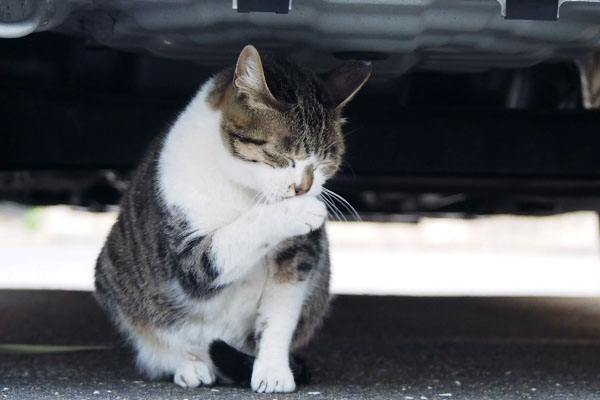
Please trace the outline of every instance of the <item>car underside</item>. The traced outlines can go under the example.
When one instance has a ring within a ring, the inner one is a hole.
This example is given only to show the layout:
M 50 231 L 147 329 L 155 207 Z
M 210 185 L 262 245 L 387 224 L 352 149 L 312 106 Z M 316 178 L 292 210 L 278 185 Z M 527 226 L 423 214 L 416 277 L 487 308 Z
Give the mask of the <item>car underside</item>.
M 600 2 L 596 1 L 364 1 L 204 1 L 36 1 L 4 1 L 0 16 L 0 94 L 0 198 L 28 204 L 75 204 L 97 209 L 117 203 L 132 170 L 152 138 L 162 134 L 205 79 L 232 62 L 245 44 L 252 43 L 262 51 L 286 56 L 318 72 L 351 58 L 373 62 L 373 78 L 345 111 L 347 152 L 343 170 L 328 186 L 350 201 L 364 219 L 414 219 L 422 215 L 467 216 L 501 213 L 539 215 L 600 208 L 600 161 L 596 149 L 600 147 L 600 55 Z

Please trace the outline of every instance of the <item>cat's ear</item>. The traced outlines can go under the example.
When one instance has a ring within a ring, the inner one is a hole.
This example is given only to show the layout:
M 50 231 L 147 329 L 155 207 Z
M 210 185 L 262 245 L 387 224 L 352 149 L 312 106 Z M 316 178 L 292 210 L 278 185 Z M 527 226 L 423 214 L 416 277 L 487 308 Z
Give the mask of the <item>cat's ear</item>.
M 241 52 L 238 58 L 233 78 L 233 86 L 237 94 L 246 94 L 249 105 L 259 108 L 267 107 L 268 108 L 276 108 L 278 102 L 271 93 L 267 85 L 260 56 L 256 48 L 251 45 L 246 45 Z
M 340 109 L 348 102 L 352 99 L 352 98 L 365 83 L 371 75 L 371 63 L 360 61 L 348 61 L 343 64 L 326 73 L 319 75 L 324 82 L 332 98 L 335 108 Z

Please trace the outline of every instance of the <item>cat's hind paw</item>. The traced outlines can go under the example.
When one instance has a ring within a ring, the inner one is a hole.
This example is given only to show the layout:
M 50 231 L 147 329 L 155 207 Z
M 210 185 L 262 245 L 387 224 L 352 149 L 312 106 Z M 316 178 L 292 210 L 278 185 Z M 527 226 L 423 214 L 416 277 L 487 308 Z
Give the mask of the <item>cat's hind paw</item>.
M 174 383 L 180 386 L 192 388 L 202 386 L 210 386 L 214 384 L 215 380 L 215 376 L 210 369 L 205 363 L 198 361 L 194 362 L 190 362 L 183 364 L 176 369 L 174 376 Z
M 286 393 L 295 391 L 296 385 L 291 370 L 287 367 L 282 367 L 280 368 L 268 366 L 255 365 L 251 381 L 251 387 L 255 392 L 262 393 Z

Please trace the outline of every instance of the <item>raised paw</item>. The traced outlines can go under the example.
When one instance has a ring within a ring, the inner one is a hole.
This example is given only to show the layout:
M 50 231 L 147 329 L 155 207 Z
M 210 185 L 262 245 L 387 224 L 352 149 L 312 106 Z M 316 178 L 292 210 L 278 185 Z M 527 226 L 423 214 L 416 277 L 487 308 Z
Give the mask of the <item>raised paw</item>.
M 190 362 L 183 364 L 176 369 L 174 376 L 174 383 L 183 387 L 190 387 L 209 386 L 215 383 L 215 376 L 204 362 L 197 361 L 193 362 Z
M 296 386 L 292 373 L 289 367 L 285 366 L 280 367 L 270 366 L 262 366 L 259 364 L 255 364 L 252 375 L 251 384 L 251 388 L 257 393 L 292 392 L 295 390 Z
M 299 196 L 282 202 L 285 226 L 284 227 L 288 237 L 306 234 L 321 227 L 327 216 L 327 209 L 324 203 L 320 200 L 311 196 Z

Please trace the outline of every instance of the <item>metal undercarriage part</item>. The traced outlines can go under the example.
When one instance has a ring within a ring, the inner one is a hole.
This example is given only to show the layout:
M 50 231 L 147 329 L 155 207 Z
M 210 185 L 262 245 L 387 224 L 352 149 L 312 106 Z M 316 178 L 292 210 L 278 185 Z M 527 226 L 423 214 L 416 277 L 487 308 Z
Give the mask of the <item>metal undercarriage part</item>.
M 232 2 L 220 0 L 195 1 L 185 0 L 157 0 L 149 1 L 115 0 L 90 1 L 76 0 L 1 0 L 0 5 L 0 37 L 19 37 L 38 31 L 52 30 L 72 35 L 87 36 L 113 48 L 136 52 L 148 52 L 166 58 L 193 60 L 205 66 L 219 66 L 232 62 L 243 44 L 252 43 L 263 49 L 286 55 L 312 68 L 327 68 L 338 59 L 354 58 L 375 60 L 375 72 L 378 77 L 398 75 L 410 69 L 423 69 L 453 71 L 473 71 L 496 67 L 518 68 L 546 61 L 579 59 L 600 49 L 600 0 L 575 1 L 567 0 L 385 0 L 297 0 L 288 14 L 269 12 L 242 13 L 232 9 Z M 552 18 L 555 8 L 558 21 L 514 20 L 507 18 L 545 18 L 536 9 Z
M 69 203 L 98 209 L 118 201 L 132 169 L 149 141 L 164 131 L 201 82 L 220 67 L 234 62 L 242 46 L 251 42 L 263 50 L 286 55 L 313 69 L 328 68 L 346 57 L 374 60 L 375 76 L 348 107 L 347 165 L 329 187 L 347 198 L 365 219 L 390 219 L 393 214 L 470 216 L 499 213 L 546 215 L 575 210 L 600 210 L 600 160 L 596 155 L 600 140 L 596 132 L 600 117 L 600 1 L 533 0 L 294 0 L 290 10 L 288 0 L 236 0 L 235 10 L 229 0 L 0 0 L 0 37 L 26 37 L 16 40 L 0 40 L 0 112 L 4 121 L 0 136 L 0 198 L 31 204 Z
M 581 80 L 582 102 L 584 107 L 590 109 L 600 109 L 600 52 L 590 55 L 577 61 L 577 65 L 579 69 Z

